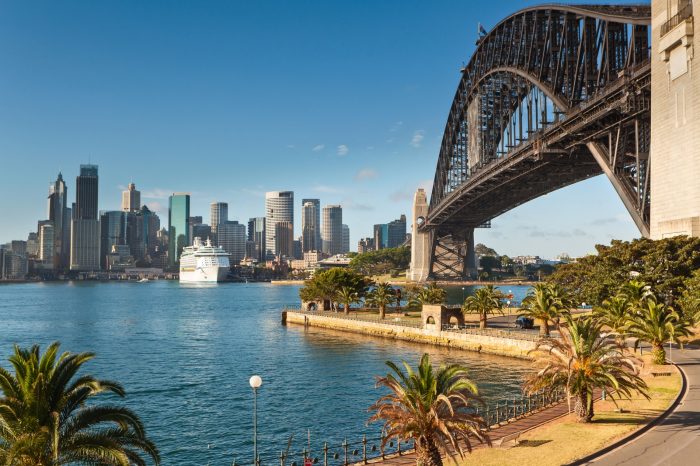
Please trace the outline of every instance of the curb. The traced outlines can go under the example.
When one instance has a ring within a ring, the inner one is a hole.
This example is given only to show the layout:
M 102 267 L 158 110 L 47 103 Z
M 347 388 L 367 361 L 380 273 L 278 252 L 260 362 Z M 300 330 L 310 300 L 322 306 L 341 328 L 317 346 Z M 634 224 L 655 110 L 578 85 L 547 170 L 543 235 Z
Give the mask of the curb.
M 671 363 L 678 369 L 682 379 L 682 386 L 676 398 L 670 406 L 659 416 L 648 423 L 619 440 L 599 450 L 584 457 L 567 464 L 564 466 L 578 466 L 585 465 L 619 448 L 641 436 L 664 420 L 675 410 L 687 393 L 687 387 L 688 387 L 686 374 L 678 364 Z

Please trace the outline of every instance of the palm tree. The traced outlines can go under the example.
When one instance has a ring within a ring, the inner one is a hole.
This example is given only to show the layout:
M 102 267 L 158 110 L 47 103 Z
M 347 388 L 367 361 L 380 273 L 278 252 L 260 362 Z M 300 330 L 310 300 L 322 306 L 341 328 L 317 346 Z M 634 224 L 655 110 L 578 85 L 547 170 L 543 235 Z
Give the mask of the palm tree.
M 502 313 L 503 301 L 502 303 L 503 294 L 492 285 L 487 285 L 476 290 L 474 294 L 466 298 L 463 304 L 462 309 L 464 313 L 478 313 L 480 317 L 480 328 L 487 328 L 487 315 L 490 313 Z
M 481 402 L 476 385 L 467 376 L 467 368 L 459 365 L 442 365 L 436 371 L 430 362 L 428 354 L 423 354 L 417 371 L 404 361 L 405 372 L 393 362 L 386 362 L 392 372 L 383 377 L 377 379 L 377 386 L 389 388 L 389 394 L 383 396 L 369 409 L 374 412 L 369 421 L 382 421 L 384 434 L 383 446 L 391 439 L 414 439 L 417 456 L 417 464 L 424 466 L 442 466 L 441 452 L 452 456 L 454 451 L 463 458 L 465 445 L 467 451 L 471 451 L 471 442 L 473 438 L 491 444 L 485 432 L 486 424 L 482 417 L 475 413 L 474 405 Z
M 665 351 L 663 345 L 668 342 L 680 343 L 680 337 L 691 335 L 692 320 L 683 318 L 670 307 L 663 303 L 658 303 L 655 298 L 650 297 L 643 301 L 638 309 L 638 314 L 633 316 L 629 324 L 628 331 L 633 337 L 637 338 L 636 347 L 641 339 L 652 345 L 652 356 L 654 364 L 665 364 Z
M 627 298 L 630 303 L 640 303 L 645 300 L 654 296 L 650 286 L 645 283 L 645 282 L 637 280 L 630 280 L 622 285 L 619 290 L 619 294 Z
M 344 286 L 338 292 L 338 298 L 344 305 L 344 312 L 347 316 L 349 313 L 351 304 L 359 301 L 359 297 L 357 293 L 350 287 Z
M 102 404 L 88 405 L 90 399 L 99 394 L 108 393 L 125 396 L 123 388 L 116 382 L 97 379 L 89 375 L 76 376 L 82 366 L 94 357 L 94 353 L 58 354 L 60 343 L 50 344 L 42 356 L 38 345 L 25 349 L 15 346 L 13 355 L 9 359 L 15 374 L 0 367 L 0 389 L 3 395 L 0 399 L 0 463 L 10 465 L 56 466 L 75 463 L 112 466 L 146 465 L 145 456 L 151 458 L 156 465 L 160 464 L 159 453 L 154 444 L 146 437 L 143 424 L 135 413 L 123 407 Z
M 522 302 L 521 312 L 529 317 L 541 320 L 540 334 L 546 336 L 550 336 L 550 322 L 559 322 L 560 318 L 569 315 L 568 311 L 569 301 L 557 285 L 545 283 L 537 283 Z
M 390 304 L 394 301 L 395 293 L 394 289 L 388 283 L 378 283 L 372 291 L 368 294 L 367 301 L 368 304 L 379 308 L 380 319 L 385 319 L 386 310 L 386 306 Z
M 441 304 L 445 301 L 446 295 L 446 290 L 433 283 L 431 283 L 427 286 L 414 288 L 413 290 L 409 290 L 409 305 L 414 306 L 421 309 L 423 304 Z
M 525 389 L 531 393 L 542 389 L 565 388 L 568 398 L 575 397 L 575 406 L 574 411 L 579 422 L 590 422 L 594 414 L 593 405 L 593 389 L 604 389 L 616 404 L 615 395 L 620 399 L 630 399 L 632 392 L 638 392 L 648 399 L 646 384 L 638 374 L 642 363 L 637 358 L 623 350 L 610 336 L 600 337 L 602 323 L 588 317 L 575 320 L 566 315 L 566 328 L 562 330 L 562 339 L 541 339 L 533 351 L 536 355 L 536 365 L 540 368 L 525 381 Z
M 619 344 L 624 346 L 624 342 L 628 324 L 633 312 L 633 305 L 625 295 L 620 294 L 607 300 L 603 301 L 602 306 L 598 307 L 593 310 L 593 315 L 603 326 L 608 327 L 615 336 Z

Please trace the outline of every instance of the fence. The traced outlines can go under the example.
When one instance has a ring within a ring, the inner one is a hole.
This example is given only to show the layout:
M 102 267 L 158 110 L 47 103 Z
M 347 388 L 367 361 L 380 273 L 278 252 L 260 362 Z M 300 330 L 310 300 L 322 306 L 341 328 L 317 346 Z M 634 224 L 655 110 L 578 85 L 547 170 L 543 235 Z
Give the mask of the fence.
M 481 335 L 520 340 L 531 341 L 535 342 L 540 340 L 541 337 L 537 331 L 531 331 L 514 328 L 513 329 L 503 328 L 480 328 L 478 324 L 467 324 L 458 326 L 456 325 L 444 324 L 442 327 L 442 331 L 464 333 L 477 335 Z M 552 338 L 558 338 L 555 336 L 549 336 Z
M 387 314 L 386 318 L 382 320 L 378 317 L 364 316 L 362 314 L 358 314 L 356 309 L 354 314 L 346 314 L 342 311 L 335 312 L 331 311 L 308 311 L 300 308 L 297 304 L 296 306 L 284 306 L 284 311 L 294 312 L 302 314 L 319 316 L 335 318 L 347 320 L 386 324 L 391 325 L 397 325 L 415 328 L 423 328 L 420 320 L 413 319 L 409 320 L 401 317 L 392 316 L 391 314 Z

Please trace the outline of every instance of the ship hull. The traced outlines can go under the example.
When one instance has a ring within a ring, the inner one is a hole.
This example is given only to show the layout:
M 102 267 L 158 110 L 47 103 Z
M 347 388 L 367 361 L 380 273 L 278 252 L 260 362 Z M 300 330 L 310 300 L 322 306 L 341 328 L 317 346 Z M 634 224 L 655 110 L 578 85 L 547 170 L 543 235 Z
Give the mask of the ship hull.
M 213 283 L 220 282 L 225 280 L 229 270 L 228 267 L 211 266 L 207 267 L 200 267 L 194 270 L 188 271 L 180 270 L 179 281 L 185 283 Z

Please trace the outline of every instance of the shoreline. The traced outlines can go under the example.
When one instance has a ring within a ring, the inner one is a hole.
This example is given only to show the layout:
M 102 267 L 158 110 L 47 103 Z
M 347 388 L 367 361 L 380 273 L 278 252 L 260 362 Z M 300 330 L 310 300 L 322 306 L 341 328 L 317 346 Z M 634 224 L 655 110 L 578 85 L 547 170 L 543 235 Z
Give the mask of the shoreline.
M 526 280 L 514 282 L 515 281 L 476 281 L 472 280 L 468 281 L 448 281 L 441 280 L 437 281 L 430 281 L 425 283 L 434 283 L 443 286 L 468 286 L 491 285 L 504 287 L 507 286 L 532 286 L 539 282 L 535 281 L 526 281 Z M 274 285 L 304 285 L 304 280 L 286 280 L 271 280 L 270 283 Z M 394 286 L 399 286 L 411 284 L 418 284 L 418 282 L 389 280 L 384 282 Z

